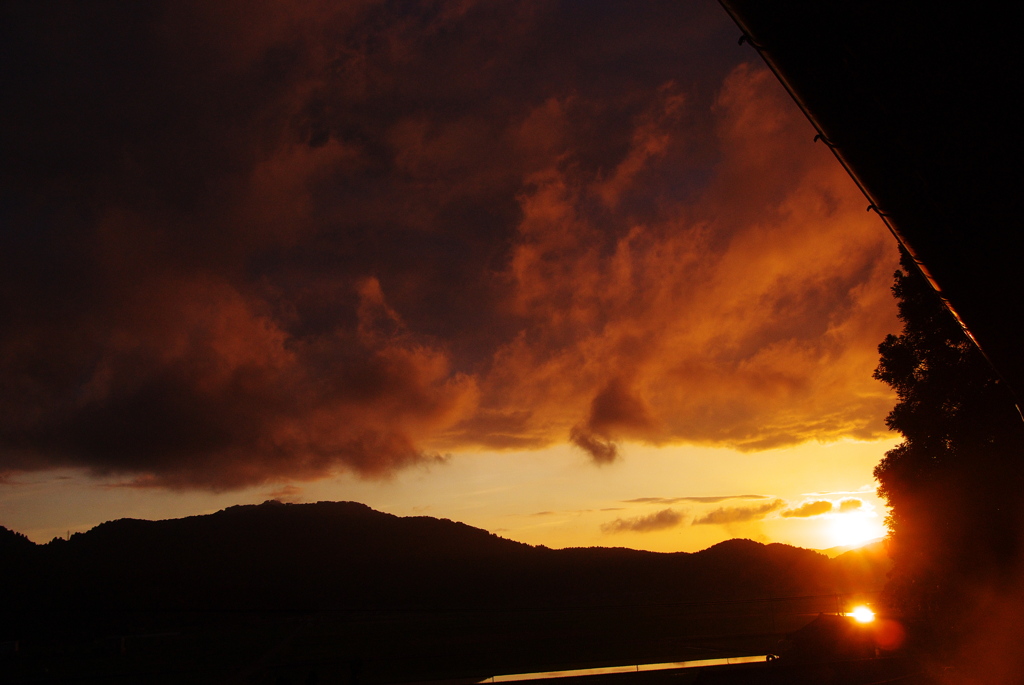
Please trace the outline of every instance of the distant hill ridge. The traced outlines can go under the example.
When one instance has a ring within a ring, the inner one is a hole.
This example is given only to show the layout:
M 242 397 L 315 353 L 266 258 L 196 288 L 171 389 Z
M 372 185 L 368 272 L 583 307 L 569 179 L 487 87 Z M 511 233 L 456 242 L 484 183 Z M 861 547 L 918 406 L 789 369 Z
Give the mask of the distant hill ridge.
M 159 521 L 122 519 L 104 523 L 86 532 L 38 546 L 21 535 L 0 527 L 1 580 L 12 589 L 11 610 L 196 611 L 300 611 L 382 609 L 445 609 L 544 606 L 599 606 L 759 598 L 873 590 L 884 580 L 885 561 L 869 554 L 844 563 L 845 554 L 832 560 L 816 552 L 784 545 L 732 539 L 697 553 L 657 553 L 618 548 L 576 548 L 555 550 L 518 543 L 462 523 L 428 517 L 397 517 L 354 502 L 268 503 L 230 507 L 214 514 Z
M 877 538 L 863 543 L 852 545 L 837 546 L 825 549 L 818 549 L 817 551 L 831 558 L 839 556 L 848 552 L 868 549 L 866 550 L 884 551 L 884 538 Z

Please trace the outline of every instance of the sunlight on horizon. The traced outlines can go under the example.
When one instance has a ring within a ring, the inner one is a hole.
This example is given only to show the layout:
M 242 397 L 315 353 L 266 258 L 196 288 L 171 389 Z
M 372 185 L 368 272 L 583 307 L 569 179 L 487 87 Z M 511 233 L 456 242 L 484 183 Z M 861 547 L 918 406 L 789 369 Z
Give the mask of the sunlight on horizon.
M 827 444 L 811 443 L 757 453 L 693 446 L 654 447 L 626 443 L 621 459 L 604 466 L 592 466 L 580 451 L 567 445 L 526 452 L 455 453 L 444 463 L 409 469 L 387 480 L 369 481 L 346 474 L 318 481 L 269 484 L 232 492 L 178 492 L 149 488 L 125 487 L 70 471 L 5 486 L 8 495 L 0 507 L 6 525 L 40 543 L 117 518 L 170 518 L 209 513 L 236 504 L 255 504 L 271 498 L 296 503 L 336 500 L 354 501 L 397 516 L 431 516 L 459 521 L 520 542 L 551 547 L 626 547 L 660 552 L 697 551 L 731 538 L 749 538 L 763 543 L 778 542 L 815 549 L 858 544 L 883 535 L 884 503 L 876 497 L 871 469 L 896 439 L 871 442 L 848 440 Z M 788 518 L 779 514 L 809 500 L 839 501 L 850 497 L 863 501 L 860 511 Z M 715 522 L 697 523 L 718 510 Z
M 873 512 L 859 512 L 833 514 L 829 516 L 828 527 L 828 534 L 833 543 L 833 547 L 858 546 L 885 536 L 887 532 L 881 517 Z

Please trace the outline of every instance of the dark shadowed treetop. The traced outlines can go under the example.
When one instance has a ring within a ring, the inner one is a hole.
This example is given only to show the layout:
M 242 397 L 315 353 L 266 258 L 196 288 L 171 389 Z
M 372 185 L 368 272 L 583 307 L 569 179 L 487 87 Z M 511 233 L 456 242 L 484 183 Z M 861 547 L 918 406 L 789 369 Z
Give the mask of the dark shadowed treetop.
M 957 602 L 955 595 L 966 580 L 1008 572 L 1018 553 L 1019 516 L 1013 504 L 1022 482 L 1020 458 L 1024 444 L 1024 428 L 1010 394 L 905 253 L 893 287 L 904 328 L 899 336 L 889 335 L 880 346 L 881 359 L 874 376 L 896 390 L 898 402 L 886 419 L 889 427 L 902 434 L 906 440 L 888 452 L 875 470 L 880 494 L 893 509 L 888 521 L 893 535 L 891 550 L 897 568 L 892 589 L 906 610 L 932 613 Z
M 6 560 L 8 554 L 24 553 L 24 551 L 34 547 L 34 543 L 22 534 L 8 529 L 0 525 L 0 553 Z

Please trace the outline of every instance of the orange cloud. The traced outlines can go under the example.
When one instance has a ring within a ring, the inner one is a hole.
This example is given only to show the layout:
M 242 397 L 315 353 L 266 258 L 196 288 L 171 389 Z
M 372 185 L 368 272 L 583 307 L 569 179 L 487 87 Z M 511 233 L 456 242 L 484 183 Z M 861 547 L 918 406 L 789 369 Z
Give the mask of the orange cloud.
M 780 513 L 782 517 L 796 517 L 803 518 L 817 516 L 831 512 L 833 509 L 833 503 L 826 500 L 815 500 L 817 501 L 806 502 L 798 507 L 784 510 Z
M 814 439 L 869 438 L 885 434 L 881 419 L 892 398 L 870 378 L 877 342 L 894 323 L 887 283 L 895 258 L 886 235 L 863 210 L 863 201 L 824 148 L 815 148 L 806 137 L 807 128 L 768 73 L 742 66 L 728 76 L 716 101 L 718 164 L 702 192 L 687 202 L 659 202 L 658 184 L 631 187 L 624 179 L 616 192 L 626 203 L 630 192 L 654 198 L 660 210 L 642 219 L 626 211 L 610 215 L 588 211 L 589 187 L 603 187 L 601 179 L 588 180 L 563 162 L 529 178 L 520 200 L 524 215 L 510 268 L 514 310 L 529 322 L 527 331 L 497 351 L 489 374 L 481 378 L 484 404 L 530 412 L 549 429 L 534 421 L 537 444 L 559 439 L 558 425 L 567 426 L 573 442 L 603 462 L 615 457 L 614 441 L 629 439 L 661 444 L 680 440 L 756 451 Z M 689 132 L 681 123 L 664 135 L 659 156 L 640 156 L 652 167 L 677 165 Z M 462 438 L 486 446 L 499 446 L 470 422 Z M 638 129 L 651 126 L 641 117 Z
M 855 498 L 847 498 L 840 501 L 838 508 L 839 513 L 846 513 L 859 510 L 864 506 L 864 502 L 862 500 Z
M 781 500 L 774 500 L 764 504 L 745 507 L 721 507 L 693 521 L 691 525 L 720 524 L 729 524 L 745 522 L 761 519 L 784 506 L 785 502 Z
M 535 448 L 571 441 L 599 464 L 620 458 L 623 442 L 708 444 L 753 451 L 806 441 L 882 435 L 890 393 L 871 378 L 877 342 L 895 326 L 888 284 L 896 254 L 855 190 L 768 72 L 736 61 L 730 21 L 719 9 L 668 3 L 639 10 L 588 10 L 548 3 L 409 3 L 400 9 L 370 0 L 356 3 L 159 4 L 152 12 L 87 12 L 60 21 L 43 9 L 25 10 L 15 70 L 35 75 L 13 84 L 5 117 L 6 201 L 0 207 L 0 297 L 5 313 L 0 349 L 0 474 L 72 465 L 143 486 L 220 489 L 321 477 L 344 471 L 379 478 L 454 450 Z
M 607 533 L 636 532 L 653 532 L 670 528 L 680 525 L 683 520 L 683 515 L 670 508 L 668 508 L 653 514 L 626 519 L 618 518 L 601 526 L 602 532 Z

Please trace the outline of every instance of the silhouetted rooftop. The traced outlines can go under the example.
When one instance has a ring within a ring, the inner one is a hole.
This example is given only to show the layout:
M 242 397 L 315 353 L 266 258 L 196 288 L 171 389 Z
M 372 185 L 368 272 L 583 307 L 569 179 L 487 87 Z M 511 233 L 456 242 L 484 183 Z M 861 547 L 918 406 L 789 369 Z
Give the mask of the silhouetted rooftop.
M 862 0 L 792 0 L 778 4 L 750 0 L 721 0 L 754 46 L 778 74 L 887 221 L 931 275 L 976 340 L 1020 398 L 1024 392 L 1024 359 L 1020 353 L 1024 315 L 1024 289 L 1019 278 L 1024 241 L 1020 228 L 1024 197 L 1021 167 L 1022 139 L 1019 105 L 1024 87 L 1022 56 L 1015 30 L 1016 22 L 987 3 L 943 5 Z

